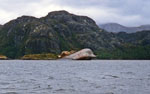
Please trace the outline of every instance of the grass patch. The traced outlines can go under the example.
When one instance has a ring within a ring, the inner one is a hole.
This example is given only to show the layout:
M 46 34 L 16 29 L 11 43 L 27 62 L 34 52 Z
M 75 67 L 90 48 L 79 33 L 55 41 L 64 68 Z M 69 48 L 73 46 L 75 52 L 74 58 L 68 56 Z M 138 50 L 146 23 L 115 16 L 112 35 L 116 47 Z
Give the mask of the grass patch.
M 45 54 L 33 54 L 25 55 L 22 57 L 21 58 L 21 59 L 26 60 L 54 60 L 58 58 L 57 55 L 49 53 Z

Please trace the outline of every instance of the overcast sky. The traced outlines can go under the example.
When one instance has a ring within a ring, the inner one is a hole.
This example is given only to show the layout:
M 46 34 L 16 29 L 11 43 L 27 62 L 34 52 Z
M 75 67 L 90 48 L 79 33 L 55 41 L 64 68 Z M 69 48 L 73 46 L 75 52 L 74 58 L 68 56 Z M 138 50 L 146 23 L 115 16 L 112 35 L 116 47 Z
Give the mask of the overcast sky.
M 88 16 L 92 18 L 99 24 L 104 23 L 108 23 L 113 22 L 128 26 L 136 26 L 144 24 L 150 24 L 150 0 L 0 0 L 0 24 L 3 24 L 11 20 L 23 15 L 28 15 L 37 17 L 41 17 L 47 15 L 48 13 L 49 12 L 57 10 L 65 10 L 78 15 L 84 15 Z

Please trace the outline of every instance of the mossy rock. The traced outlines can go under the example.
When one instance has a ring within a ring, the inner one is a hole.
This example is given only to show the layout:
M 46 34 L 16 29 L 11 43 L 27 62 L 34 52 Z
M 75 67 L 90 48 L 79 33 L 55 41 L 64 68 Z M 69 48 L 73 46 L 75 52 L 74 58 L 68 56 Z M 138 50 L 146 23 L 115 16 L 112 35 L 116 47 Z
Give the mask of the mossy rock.
M 27 60 L 53 60 L 57 59 L 57 55 L 49 53 L 45 54 L 33 54 L 25 55 L 20 59 Z

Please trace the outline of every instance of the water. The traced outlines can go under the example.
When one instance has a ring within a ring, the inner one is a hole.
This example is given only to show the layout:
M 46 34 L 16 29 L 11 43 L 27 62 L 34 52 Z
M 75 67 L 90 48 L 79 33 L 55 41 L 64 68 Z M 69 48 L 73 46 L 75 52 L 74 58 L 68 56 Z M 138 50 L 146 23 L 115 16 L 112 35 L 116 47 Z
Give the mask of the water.
M 109 60 L 111 61 L 106 60 L 106 61 L 102 60 L 84 61 L 41 61 L 33 61 L 12 60 L 8 61 L 0 61 L 0 94 L 150 94 L 150 61 L 121 61 Z

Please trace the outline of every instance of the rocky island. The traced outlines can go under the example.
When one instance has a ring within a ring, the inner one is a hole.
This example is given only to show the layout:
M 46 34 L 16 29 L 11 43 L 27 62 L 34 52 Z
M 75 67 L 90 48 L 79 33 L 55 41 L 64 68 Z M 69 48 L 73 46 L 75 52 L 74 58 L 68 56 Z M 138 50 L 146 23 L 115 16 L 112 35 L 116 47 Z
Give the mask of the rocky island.
M 64 11 L 56 11 L 48 13 L 49 14 L 44 17 L 38 18 L 30 16 L 23 16 L 13 20 L 1 26 L 0 27 L 0 54 L 7 56 L 9 58 L 14 59 L 18 59 L 24 56 L 24 58 L 32 56 L 38 57 L 38 55 L 51 53 L 57 56 L 58 55 L 63 51 L 70 51 L 68 50 L 78 51 L 85 48 L 89 48 L 90 49 L 94 52 L 98 59 L 150 59 L 150 31 L 145 31 L 145 30 L 133 33 L 127 34 L 129 33 L 121 32 L 117 33 L 107 32 L 106 30 L 99 28 L 95 21 L 92 19 L 86 16 L 82 16 L 73 14 L 63 10 Z

